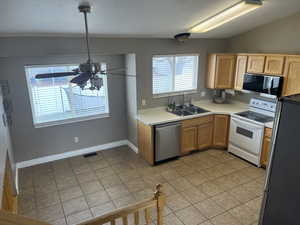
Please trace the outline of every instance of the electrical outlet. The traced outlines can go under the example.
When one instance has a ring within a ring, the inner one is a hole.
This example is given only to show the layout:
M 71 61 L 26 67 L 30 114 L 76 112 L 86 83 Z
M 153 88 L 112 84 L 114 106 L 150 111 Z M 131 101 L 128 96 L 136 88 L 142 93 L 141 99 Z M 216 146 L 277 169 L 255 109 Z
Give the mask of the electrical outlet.
M 144 99 L 142 99 L 142 106 L 146 106 L 146 100 Z
M 79 137 L 74 137 L 74 143 L 78 143 L 79 141 Z
M 205 97 L 206 96 L 206 92 L 205 91 L 201 91 L 201 97 Z

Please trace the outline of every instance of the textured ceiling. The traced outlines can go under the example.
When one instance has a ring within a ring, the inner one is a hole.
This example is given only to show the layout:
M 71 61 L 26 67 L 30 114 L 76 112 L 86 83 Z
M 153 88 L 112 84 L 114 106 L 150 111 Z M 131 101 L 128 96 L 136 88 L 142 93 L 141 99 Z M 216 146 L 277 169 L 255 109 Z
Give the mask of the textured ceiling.
M 88 15 L 90 31 L 93 36 L 114 37 L 171 37 L 177 33 L 186 31 L 198 22 L 239 1 L 237 0 L 90 0 L 92 7 L 92 14 Z M 83 19 L 77 8 L 80 0 L 1 0 L 0 11 L 0 36 L 22 36 L 26 35 L 35 36 L 75 36 L 83 33 Z M 193 34 L 193 37 L 218 38 L 224 38 L 233 36 L 258 26 L 292 14 L 300 11 L 300 0 L 265 0 L 263 7 L 205 34 Z

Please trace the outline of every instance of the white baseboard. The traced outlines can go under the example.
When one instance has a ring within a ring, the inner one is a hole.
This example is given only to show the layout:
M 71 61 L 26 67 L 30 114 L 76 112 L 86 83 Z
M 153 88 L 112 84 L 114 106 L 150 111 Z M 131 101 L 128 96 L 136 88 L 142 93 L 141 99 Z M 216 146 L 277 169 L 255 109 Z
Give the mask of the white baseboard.
M 136 153 L 138 153 L 138 149 L 133 143 L 128 140 L 127 141 L 127 145 Z
M 137 147 L 127 140 L 119 140 L 121 141 L 117 141 L 101 145 L 89 147 L 88 148 L 80 149 L 73 151 L 47 156 L 34 159 L 20 162 L 16 163 L 16 169 L 28 167 L 40 164 L 67 158 L 80 155 L 91 153 L 95 152 L 109 149 L 125 145 L 128 145 L 133 151 L 137 152 Z

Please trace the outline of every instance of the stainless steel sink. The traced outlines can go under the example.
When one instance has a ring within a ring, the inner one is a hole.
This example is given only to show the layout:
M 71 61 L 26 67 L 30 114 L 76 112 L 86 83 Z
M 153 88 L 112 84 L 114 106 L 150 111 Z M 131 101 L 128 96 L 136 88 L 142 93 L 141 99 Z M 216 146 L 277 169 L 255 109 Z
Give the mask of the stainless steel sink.
M 199 114 L 208 112 L 210 112 L 206 110 L 199 107 L 195 106 L 191 104 L 189 105 L 182 105 L 174 106 L 176 107 L 172 110 L 168 110 L 169 112 L 179 116 L 186 116 Z

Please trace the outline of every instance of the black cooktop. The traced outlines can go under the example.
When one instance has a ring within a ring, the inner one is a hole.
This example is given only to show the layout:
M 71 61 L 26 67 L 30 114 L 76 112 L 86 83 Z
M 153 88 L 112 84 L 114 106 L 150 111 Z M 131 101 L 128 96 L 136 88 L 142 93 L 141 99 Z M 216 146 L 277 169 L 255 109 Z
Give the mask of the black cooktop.
M 243 111 L 245 112 L 236 113 L 236 115 L 240 115 L 239 116 L 247 118 L 258 122 L 265 123 L 273 121 L 274 119 L 273 117 L 264 115 L 256 112 L 250 111 Z

